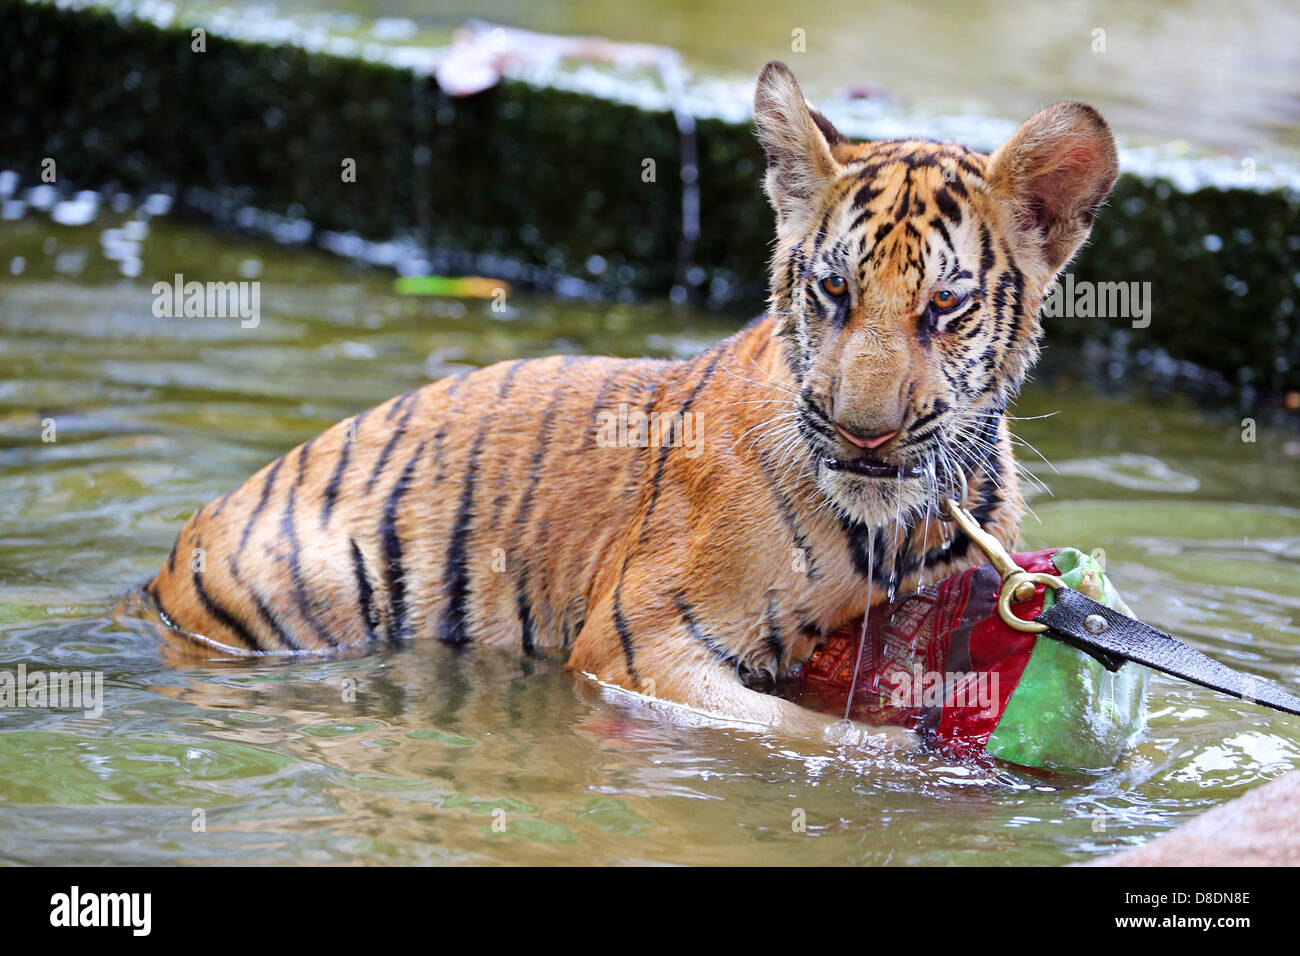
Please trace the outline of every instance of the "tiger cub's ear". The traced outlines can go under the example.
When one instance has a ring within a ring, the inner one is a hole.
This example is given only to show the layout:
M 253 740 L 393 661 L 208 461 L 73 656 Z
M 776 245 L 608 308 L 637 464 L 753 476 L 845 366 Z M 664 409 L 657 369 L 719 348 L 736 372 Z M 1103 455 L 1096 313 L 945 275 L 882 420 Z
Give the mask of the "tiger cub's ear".
M 830 147 L 847 140 L 829 121 L 807 103 L 793 74 L 783 62 L 771 61 L 765 65 L 759 75 L 755 92 L 754 111 L 759 140 L 767 156 L 767 170 L 764 182 L 765 191 L 781 222 L 806 218 L 812 214 L 812 201 L 822 187 L 839 169 Z
M 1031 232 L 1041 244 L 1045 261 L 1054 275 L 1069 261 L 1089 233 L 1096 213 L 1108 195 L 1118 175 L 1118 161 L 1114 139 L 1106 122 L 1094 108 L 1079 102 L 1061 102 L 1043 110 L 1024 123 L 1016 133 L 991 156 L 986 179 L 995 192 L 1013 205 L 1021 228 Z

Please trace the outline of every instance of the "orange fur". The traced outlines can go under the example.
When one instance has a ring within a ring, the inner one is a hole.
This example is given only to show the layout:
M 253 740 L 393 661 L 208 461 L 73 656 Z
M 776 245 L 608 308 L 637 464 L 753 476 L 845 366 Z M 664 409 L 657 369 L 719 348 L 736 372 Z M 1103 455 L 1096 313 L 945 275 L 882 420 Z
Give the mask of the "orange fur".
M 787 69 L 770 63 L 760 78 L 755 112 L 769 164 L 766 186 L 778 216 L 770 314 L 690 362 L 666 362 L 564 357 L 503 363 L 427 386 L 345 421 L 267 466 L 238 489 L 199 510 L 185 526 L 167 563 L 145 590 L 166 620 L 200 656 L 346 652 L 428 638 L 566 655 L 572 669 L 629 689 L 782 730 L 827 734 L 831 721 L 757 690 L 805 659 L 822 636 L 863 613 L 872 573 L 874 601 L 983 560 L 961 533 L 947 543 L 933 504 L 944 493 L 962 496 L 996 537 L 1013 545 L 1023 509 L 1002 407 L 1036 357 L 1043 289 L 1086 235 L 1089 217 L 1113 180 L 1113 145 L 1098 116 L 1075 104 L 1043 112 L 991 159 L 960 147 L 922 141 L 851 144 L 807 107 Z M 939 286 L 963 289 L 967 320 L 930 323 L 927 300 Z M 640 440 L 640 414 L 668 423 L 667 441 Z M 848 436 L 882 434 L 899 432 L 866 457 Z M 837 300 L 818 285 L 829 273 L 846 278 L 849 292 Z M 845 464 L 904 472 L 880 478 L 846 469 Z

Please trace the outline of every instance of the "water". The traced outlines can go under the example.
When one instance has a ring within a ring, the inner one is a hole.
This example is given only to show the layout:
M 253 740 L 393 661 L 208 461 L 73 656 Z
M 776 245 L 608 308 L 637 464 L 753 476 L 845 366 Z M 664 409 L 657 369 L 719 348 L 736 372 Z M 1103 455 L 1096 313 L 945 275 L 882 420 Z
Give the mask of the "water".
M 1139 843 L 1300 763 L 1300 722 L 1160 676 L 1153 680 L 1151 729 L 1115 772 L 1081 779 L 951 763 L 930 754 L 833 753 L 698 719 L 603 689 L 550 663 L 428 644 L 354 661 L 271 666 L 169 667 L 151 641 L 114 613 L 120 595 L 160 566 L 185 515 L 331 422 L 463 365 L 566 350 L 661 356 L 690 355 L 740 322 L 656 305 L 595 307 L 512 296 L 510 311 L 391 295 L 391 279 L 312 253 L 226 239 L 166 221 L 101 209 L 87 226 L 63 226 L 32 212 L 0 226 L 0 668 L 91 669 L 106 675 L 103 716 L 35 709 L 0 711 L 0 860 L 16 863 L 442 863 L 1067 863 Z M 1114 579 L 1138 613 L 1236 667 L 1300 686 L 1300 512 L 1295 437 L 1261 428 L 1256 443 L 1242 443 L 1238 420 L 1098 395 L 1062 384 L 1030 387 L 1015 412 L 1056 417 L 1019 422 L 1018 431 L 1057 465 L 1060 475 L 1023 453 L 1056 494 L 1035 496 L 1026 544 L 1104 546 Z M 261 324 L 247 330 L 234 320 L 154 318 L 151 285 L 178 272 L 190 279 L 261 277 Z M 57 442 L 40 441 L 44 420 L 53 419 Z

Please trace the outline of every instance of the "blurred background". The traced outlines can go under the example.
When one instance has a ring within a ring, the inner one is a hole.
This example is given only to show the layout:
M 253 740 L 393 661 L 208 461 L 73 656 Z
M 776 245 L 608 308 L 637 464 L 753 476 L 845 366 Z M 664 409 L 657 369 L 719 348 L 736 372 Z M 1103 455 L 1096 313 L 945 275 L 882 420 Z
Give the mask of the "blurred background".
M 680 51 L 688 68 L 697 74 L 749 80 L 767 58 L 788 58 L 811 96 L 824 96 L 841 89 L 888 95 L 943 111 L 973 109 L 1017 122 L 1055 99 L 1084 99 L 1099 108 L 1133 145 L 1183 140 L 1241 155 L 1278 146 L 1300 148 L 1300 52 L 1295 41 L 1300 28 L 1300 8 L 1283 0 L 1261 0 L 1225 7 L 1210 0 L 1077 0 L 1058 3 L 932 0 L 898 3 L 827 0 L 817 3 L 749 3 L 744 0 L 588 2 L 495 0 L 422 3 L 417 0 L 332 4 L 306 0 L 287 0 L 278 4 L 179 4 L 180 9 L 197 13 L 225 7 L 247 15 L 288 18 L 304 25 L 323 23 L 358 32 L 382 18 L 380 33 L 407 42 L 448 43 L 453 31 L 470 18 L 550 33 L 594 35 L 627 42 L 660 44 Z M 806 56 L 791 52 L 791 32 L 806 31 Z M 1094 50 L 1095 30 L 1104 31 L 1105 50 Z
M 1133 845 L 1300 763 L 1299 723 L 1167 678 L 1153 680 L 1149 732 L 1115 773 L 1085 778 L 1031 776 L 1002 766 L 953 766 L 934 756 L 812 758 L 744 730 L 701 727 L 605 693 L 549 664 L 431 646 L 349 662 L 232 668 L 166 668 L 117 601 L 163 562 L 179 525 L 197 507 L 336 420 L 462 367 L 566 351 L 687 358 L 759 312 L 771 225 L 748 108 L 754 72 L 768 58 L 786 59 L 831 119 L 854 136 L 926 134 L 992 148 L 1041 105 L 1072 96 L 1099 106 L 1120 137 L 1124 175 L 1074 271 L 1079 280 L 1151 283 L 1151 324 L 1079 315 L 1048 322 L 1046 358 L 1014 411 L 1024 461 L 1051 490 L 1032 495 L 1025 546 L 1104 547 L 1114 580 L 1140 615 L 1238 668 L 1294 686 L 1300 682 L 1300 431 L 1300 328 L 1300 12 L 1293 4 L 1127 3 L 508 3 L 52 4 L 0 1 L 0 667 L 89 668 L 108 676 L 104 716 L 35 709 L 0 712 L 0 854 L 9 862 L 560 862 L 1064 863 Z M 186 280 L 259 283 L 260 321 L 158 316 L 154 283 Z M 510 291 L 501 301 L 452 281 L 469 275 Z M 498 808 L 519 822 L 506 836 L 489 828 Z M 808 809 L 808 834 L 790 832 L 793 805 Z M 192 808 L 208 808 L 209 833 L 190 829 Z M 343 679 L 358 681 L 358 703 L 337 693 Z

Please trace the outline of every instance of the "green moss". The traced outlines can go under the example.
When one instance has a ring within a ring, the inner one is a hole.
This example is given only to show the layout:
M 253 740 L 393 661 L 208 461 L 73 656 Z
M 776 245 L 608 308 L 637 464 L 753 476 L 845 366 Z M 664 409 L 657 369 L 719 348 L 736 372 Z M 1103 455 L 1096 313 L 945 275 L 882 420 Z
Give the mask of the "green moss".
M 173 187 L 181 215 L 230 217 L 244 206 L 307 219 L 319 228 L 379 239 L 414 235 L 433 249 L 439 268 L 476 268 L 475 255 L 500 257 L 533 267 L 534 276 L 576 275 L 618 293 L 664 294 L 677 272 L 681 199 L 678 133 L 670 115 L 510 80 L 470 99 L 449 99 L 425 76 L 391 66 L 208 35 L 206 53 L 193 53 L 188 28 L 161 28 L 96 10 L 57 10 L 53 5 L 0 0 L 0 58 L 11 66 L 0 106 L 0 162 L 33 182 L 45 156 L 57 159 L 61 183 L 139 191 Z M 1218 372 L 1232 385 L 1276 392 L 1300 388 L 1297 301 L 1300 297 L 1300 204 L 1294 196 L 1229 189 L 1182 193 L 1167 184 L 1124 176 L 1074 269 L 1079 280 L 1152 282 L 1151 326 L 1135 331 L 1126 320 L 1063 318 L 1048 323 L 1052 343 L 1102 342 L 1123 359 L 1152 348 Z M 706 119 L 697 124 L 703 233 L 694 252 L 693 295 L 712 304 L 752 312 L 761 309 L 772 220 L 759 187 L 761 157 L 750 125 Z M 356 159 L 357 182 L 342 182 L 343 158 Z M 655 182 L 642 181 L 645 159 L 655 160 Z M 190 190 L 193 186 L 218 199 L 216 210 Z M 587 274 L 592 256 L 606 263 L 598 274 Z
M 1127 175 L 1121 179 L 1095 227 L 1093 237 L 1072 268 L 1078 278 L 1099 281 L 1148 281 L 1153 285 L 1150 327 L 1133 331 L 1127 322 L 1111 319 L 1064 319 L 1050 324 L 1049 334 L 1075 341 L 1111 342 L 1128 355 L 1140 348 L 1160 347 L 1173 356 L 1219 372 L 1231 382 L 1279 392 L 1300 387 L 1300 200 L 1291 194 L 1209 189 L 1183 194 L 1164 182 L 1146 182 Z

